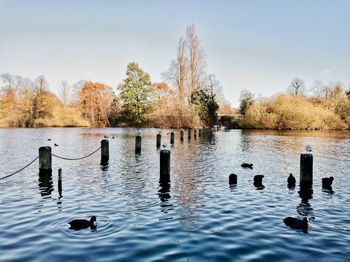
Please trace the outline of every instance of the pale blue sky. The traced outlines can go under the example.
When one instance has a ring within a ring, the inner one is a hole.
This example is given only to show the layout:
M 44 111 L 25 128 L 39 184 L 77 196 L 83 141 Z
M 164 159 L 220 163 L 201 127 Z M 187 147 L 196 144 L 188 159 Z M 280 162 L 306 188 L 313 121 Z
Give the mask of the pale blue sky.
M 190 0 L 185 1 L 155 0 L 142 1 L 72 0 L 55 1 L 43 0 L 0 0 L 0 73 L 17 74 L 34 79 L 37 75 L 45 75 L 53 91 L 64 80 L 73 83 L 81 79 L 104 82 L 114 87 L 124 78 L 127 64 L 131 61 L 137 62 L 146 72 L 150 73 L 152 81 L 161 81 L 161 73 L 167 70 L 171 60 L 175 57 L 178 39 L 185 34 L 186 26 L 194 23 L 206 56 L 208 73 L 214 73 L 222 84 L 226 98 L 234 105 L 238 104 L 240 90 L 247 89 L 258 95 L 266 96 L 285 91 L 291 80 L 296 76 L 305 80 L 307 87 L 311 88 L 313 80 L 332 81 L 340 81 L 350 86 L 350 0 L 289 0 L 263 0 L 220 1 Z

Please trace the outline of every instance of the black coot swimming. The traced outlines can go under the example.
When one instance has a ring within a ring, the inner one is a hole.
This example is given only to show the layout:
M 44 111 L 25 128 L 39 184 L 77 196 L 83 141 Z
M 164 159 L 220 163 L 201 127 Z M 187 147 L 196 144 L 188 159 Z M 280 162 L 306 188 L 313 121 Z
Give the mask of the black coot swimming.
M 245 163 L 243 163 L 242 162 L 241 167 L 246 168 L 254 169 L 253 168 L 253 164 Z
M 323 188 L 327 188 L 331 187 L 332 183 L 334 179 L 332 176 L 328 178 L 326 177 L 327 178 L 322 178 L 322 186 Z
M 306 217 L 302 218 L 304 219 L 302 220 L 295 218 L 291 217 L 287 217 L 283 219 L 284 223 L 291 228 L 296 229 L 300 229 L 304 231 L 306 234 L 308 227 L 308 221 Z
M 294 178 L 293 174 L 290 174 L 287 180 L 288 186 L 289 187 L 295 187 L 296 181 L 295 176 Z
M 97 225 L 96 218 L 97 217 L 93 216 L 90 219 L 90 221 L 83 219 L 76 219 L 69 222 L 68 224 L 70 224 L 70 229 L 76 230 L 85 229 L 90 227 L 92 229 L 96 229 Z

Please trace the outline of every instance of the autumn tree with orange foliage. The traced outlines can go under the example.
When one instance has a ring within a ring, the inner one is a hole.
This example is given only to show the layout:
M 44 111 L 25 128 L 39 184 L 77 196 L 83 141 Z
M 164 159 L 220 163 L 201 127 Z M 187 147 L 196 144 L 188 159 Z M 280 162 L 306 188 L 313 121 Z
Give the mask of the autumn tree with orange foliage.
M 79 95 L 80 99 L 80 108 L 83 116 L 89 120 L 92 126 L 102 127 L 106 126 L 110 126 L 109 117 L 113 111 L 117 110 L 117 99 L 111 87 L 101 83 L 88 81 L 84 83 Z

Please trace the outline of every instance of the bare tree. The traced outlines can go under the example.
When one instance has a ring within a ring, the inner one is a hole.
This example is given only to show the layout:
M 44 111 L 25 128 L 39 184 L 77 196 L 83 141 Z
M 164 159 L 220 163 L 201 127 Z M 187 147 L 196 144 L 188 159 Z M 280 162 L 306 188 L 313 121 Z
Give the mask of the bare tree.
M 165 82 L 169 82 L 173 85 L 176 90 L 179 104 L 182 105 L 184 104 L 185 92 L 187 75 L 188 65 L 188 60 L 186 57 L 186 41 L 181 37 L 178 44 L 177 51 L 177 55 L 176 59 L 172 61 L 169 70 L 163 74 L 162 75 L 163 78 Z
M 202 49 L 200 45 L 200 42 L 196 34 L 194 25 L 192 24 L 192 25 L 187 27 L 186 34 L 186 38 L 188 46 L 189 66 L 189 82 L 187 94 L 188 100 L 190 103 L 192 93 L 199 87 L 200 73 L 203 66 L 203 57 L 204 57 Z
M 186 44 L 185 40 L 181 37 L 179 41 L 177 52 L 176 71 L 176 82 L 178 89 L 178 95 L 179 101 L 181 105 L 184 103 L 184 95 L 186 79 L 187 64 L 187 60 L 185 56 L 185 50 Z
M 65 107 L 66 105 L 67 107 L 67 105 L 70 101 L 70 96 L 71 90 L 70 86 L 67 81 L 66 82 L 65 80 L 61 82 L 60 89 L 60 96 Z
M 4 83 L 5 86 L 3 87 L 6 89 L 10 89 L 14 88 L 14 77 L 11 75 L 7 73 L 5 74 L 1 74 L 1 78 L 3 83 Z
M 289 91 L 292 95 L 296 96 L 301 95 L 303 95 L 305 91 L 304 81 L 302 79 L 298 78 L 294 78 L 291 83 L 289 87 Z

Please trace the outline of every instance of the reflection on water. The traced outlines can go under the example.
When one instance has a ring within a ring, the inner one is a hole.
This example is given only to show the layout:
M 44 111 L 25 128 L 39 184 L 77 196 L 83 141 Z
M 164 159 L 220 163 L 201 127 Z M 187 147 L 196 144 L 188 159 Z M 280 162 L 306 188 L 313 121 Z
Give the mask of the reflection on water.
M 51 196 L 51 192 L 54 190 L 53 187 L 52 175 L 50 174 L 45 174 L 43 175 L 39 175 L 38 183 L 40 195 L 44 198 Z
M 107 166 L 100 166 L 100 152 L 88 158 L 77 161 L 69 161 L 53 158 L 53 168 L 63 167 L 64 183 L 61 187 L 55 174 L 48 176 L 38 176 L 37 164 L 30 166 L 26 171 L 7 180 L 0 180 L 0 199 L 1 207 L 0 240 L 0 261 L 28 261 L 34 258 L 38 261 L 90 261 L 102 256 L 112 261 L 146 260 L 151 261 L 313 261 L 343 261 L 349 254 L 348 247 L 350 242 L 349 219 L 350 183 L 347 173 L 350 167 L 350 141 L 349 132 L 288 132 L 240 130 L 197 134 L 197 139 L 186 139 L 181 143 L 178 129 L 175 135 L 175 143 L 171 148 L 171 172 L 169 180 L 160 180 L 159 155 L 155 142 L 158 129 L 142 129 L 142 153 L 135 157 L 135 136 L 138 130 L 129 128 L 111 128 L 107 129 L 0 129 L 0 166 L 20 168 L 18 157 L 25 163 L 36 157 L 38 147 L 50 144 L 54 153 L 63 156 L 83 156 L 91 153 L 105 136 L 109 137 L 109 162 Z M 314 188 L 286 188 L 286 181 L 291 172 L 299 182 L 299 160 L 306 144 L 312 144 L 314 152 Z M 67 222 L 75 218 L 92 216 L 97 215 L 98 225 L 96 231 L 69 232 Z M 287 216 L 317 218 L 310 221 L 308 235 L 286 227 L 281 219 Z M 331 188 L 322 188 L 321 178 L 331 174 L 336 178 Z M 246 161 L 254 163 L 254 169 L 242 169 L 241 164 Z M 162 143 L 169 142 L 168 130 L 163 130 Z M 237 175 L 236 183 L 230 183 L 229 176 L 232 172 Z M 254 176 L 264 176 L 264 181 L 254 181 Z M 58 143 L 60 147 L 53 147 L 53 143 Z

